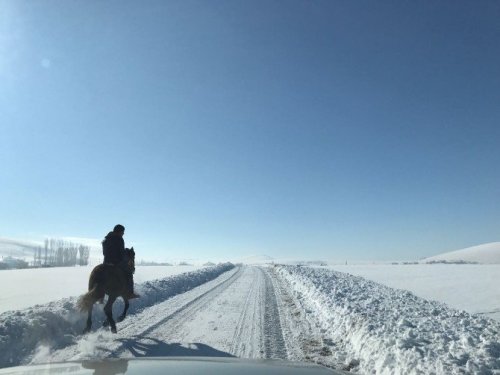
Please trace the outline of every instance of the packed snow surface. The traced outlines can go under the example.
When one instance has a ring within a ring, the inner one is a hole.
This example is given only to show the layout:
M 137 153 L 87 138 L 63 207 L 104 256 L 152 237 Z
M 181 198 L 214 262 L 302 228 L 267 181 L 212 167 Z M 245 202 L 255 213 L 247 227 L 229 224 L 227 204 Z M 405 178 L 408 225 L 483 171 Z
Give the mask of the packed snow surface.
M 492 242 L 459 250 L 453 251 L 427 258 L 422 260 L 422 262 L 435 262 L 439 261 L 456 262 L 464 261 L 465 262 L 475 262 L 483 264 L 500 264 L 500 242 Z

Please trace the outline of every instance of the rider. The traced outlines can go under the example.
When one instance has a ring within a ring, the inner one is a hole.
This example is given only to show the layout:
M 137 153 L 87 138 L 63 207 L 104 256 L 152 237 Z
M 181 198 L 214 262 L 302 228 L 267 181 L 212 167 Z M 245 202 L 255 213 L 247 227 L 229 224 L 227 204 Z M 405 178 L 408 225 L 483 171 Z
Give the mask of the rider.
M 125 246 L 123 238 L 125 227 L 122 225 L 118 224 L 114 227 L 113 231 L 108 233 L 102 243 L 104 259 L 104 264 L 111 264 L 119 267 L 125 271 L 127 281 L 128 293 L 127 299 L 139 298 L 139 295 L 135 294 L 133 288 L 133 274 L 127 263 L 127 259 L 125 257 Z

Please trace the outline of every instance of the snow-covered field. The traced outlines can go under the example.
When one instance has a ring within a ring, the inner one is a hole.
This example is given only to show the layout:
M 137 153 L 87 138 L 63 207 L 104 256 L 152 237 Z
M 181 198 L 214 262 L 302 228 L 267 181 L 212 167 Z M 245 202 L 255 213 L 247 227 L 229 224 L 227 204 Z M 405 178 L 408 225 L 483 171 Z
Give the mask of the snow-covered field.
M 0 313 L 10 310 L 17 310 L 29 307 L 38 304 L 43 304 L 66 297 L 79 296 L 87 291 L 88 279 L 93 267 L 58 267 L 56 268 L 46 268 L 15 270 L 6 270 L 0 271 L 0 283 L 3 287 L 0 296 Z M 202 268 L 199 266 L 138 266 L 134 277 L 135 283 L 140 283 L 195 270 Z
M 137 289 L 143 297 L 132 301 L 128 318 L 117 324 L 118 333 L 114 335 L 100 325 L 104 318 L 101 304 L 94 307 L 93 330 L 88 334 L 82 335 L 86 316 L 75 309 L 76 297 L 66 298 L 46 304 L 0 314 L 0 368 L 20 364 L 116 357 L 166 356 L 234 356 L 248 358 L 271 358 L 299 361 L 309 361 L 362 374 L 456 374 L 461 373 L 500 374 L 500 323 L 484 317 L 453 309 L 443 304 L 422 299 L 408 292 L 393 289 L 362 278 L 324 268 L 289 266 L 258 266 L 223 264 L 138 284 Z M 115 317 L 124 306 L 119 301 L 114 308 Z
M 423 298 L 443 302 L 454 308 L 461 309 L 471 313 L 479 313 L 500 321 L 500 264 L 483 264 L 479 265 L 469 264 L 460 265 L 454 264 L 419 264 L 415 265 L 342 265 L 329 267 L 335 270 L 366 278 L 393 288 L 407 290 Z

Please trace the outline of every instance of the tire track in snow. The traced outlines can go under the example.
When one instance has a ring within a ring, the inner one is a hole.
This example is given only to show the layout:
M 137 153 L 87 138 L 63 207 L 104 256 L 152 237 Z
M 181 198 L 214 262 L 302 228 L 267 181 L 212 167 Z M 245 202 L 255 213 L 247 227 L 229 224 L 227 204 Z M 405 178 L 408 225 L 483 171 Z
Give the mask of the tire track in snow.
M 264 275 L 265 291 L 264 335 L 265 351 L 266 358 L 281 359 L 287 359 L 288 357 L 280 320 L 280 315 L 275 290 L 270 276 L 267 270 L 259 268 L 260 273 Z
M 265 268 L 248 266 L 243 266 L 230 279 L 182 306 L 154 324 L 139 332 L 135 329 L 131 330 L 130 334 L 136 333 L 137 340 L 156 340 L 160 342 L 181 343 L 186 347 L 198 342 L 231 355 L 244 358 L 263 358 L 284 359 L 288 358 L 285 344 L 281 329 L 280 317 L 273 283 Z M 124 345 L 114 352 L 114 356 L 127 356 L 127 346 Z M 153 311 L 148 315 L 156 315 L 161 314 L 161 310 Z
M 125 343 L 129 342 L 131 338 L 139 339 L 153 330 L 163 325 L 175 315 L 190 307 L 205 296 L 220 292 L 240 277 L 242 271 L 241 267 L 237 267 L 208 282 L 203 284 L 198 287 L 147 308 L 136 314 L 129 316 L 122 322 L 118 324 L 118 334 L 111 334 L 108 329 L 100 329 L 77 339 L 74 344 L 55 351 L 50 351 L 50 348 L 42 348 L 42 355 L 36 353 L 31 361 L 32 364 L 59 361 L 94 359 L 113 357 L 117 357 L 124 351 Z
M 237 280 L 241 277 L 243 271 L 243 267 L 238 267 L 236 272 L 227 279 L 219 283 L 210 289 L 190 300 L 186 303 L 146 328 L 142 329 L 138 332 L 134 325 L 130 325 L 128 330 L 124 330 L 123 335 L 130 331 L 131 336 L 138 340 L 147 338 L 164 339 L 163 334 L 166 330 L 168 333 L 168 338 L 178 335 L 182 330 L 183 326 L 207 304 L 221 294 Z M 129 340 L 123 340 L 122 344 L 112 352 L 112 357 L 123 357 L 127 353 Z M 155 313 L 148 314 L 148 318 L 157 314 Z M 158 329 L 159 333 L 154 334 Z
M 263 353 L 262 347 L 264 347 L 263 341 L 261 338 L 262 334 L 261 323 L 263 320 L 263 314 L 257 303 L 254 302 L 261 299 L 262 289 L 262 285 L 260 272 L 253 268 L 252 271 L 256 276 L 256 280 L 251 285 L 246 296 L 244 305 L 237 323 L 232 341 L 230 353 L 231 353 L 239 357 L 252 357 L 252 350 L 254 348 L 247 346 L 244 339 L 249 337 L 252 339 L 246 341 L 259 342 L 259 354 Z
M 293 295 L 292 291 L 275 272 L 273 268 L 269 268 L 268 273 L 273 284 L 277 301 L 283 337 L 285 342 L 288 359 L 295 361 L 308 361 L 321 364 L 324 366 L 339 369 L 345 368 L 345 364 L 341 361 L 335 362 L 327 360 L 336 349 L 332 341 L 324 338 L 325 332 L 312 321 L 309 316 L 309 311 L 303 308 L 299 299 Z
M 174 327 L 173 333 L 177 327 L 178 328 L 182 326 L 184 321 L 188 320 L 190 316 L 194 315 L 208 303 L 212 299 L 222 293 L 239 278 L 240 278 L 243 272 L 242 267 L 238 267 L 237 271 L 228 279 L 223 281 L 207 291 L 199 295 L 168 315 L 138 334 L 141 337 L 145 337 L 158 328 L 168 323 Z

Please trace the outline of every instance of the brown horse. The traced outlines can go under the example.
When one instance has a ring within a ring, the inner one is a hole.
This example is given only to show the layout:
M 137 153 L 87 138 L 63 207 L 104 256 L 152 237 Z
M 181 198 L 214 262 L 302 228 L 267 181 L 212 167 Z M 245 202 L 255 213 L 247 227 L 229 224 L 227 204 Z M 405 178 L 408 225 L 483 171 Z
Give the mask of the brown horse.
M 129 301 L 127 297 L 129 293 L 127 286 L 127 276 L 126 272 L 122 267 L 109 264 L 100 264 L 94 268 L 90 275 L 89 281 L 88 292 L 79 298 L 77 305 L 81 312 L 88 311 L 87 323 L 83 333 L 87 333 L 91 330 L 92 322 L 92 311 L 94 303 L 104 298 L 105 294 L 109 295 L 104 310 L 107 319 L 103 325 L 105 326 L 109 324 L 113 333 L 117 333 L 115 321 L 112 316 L 112 305 L 118 297 L 122 297 L 125 303 L 124 311 L 117 319 L 118 322 L 124 321 L 129 306 Z M 135 260 L 135 253 L 133 248 L 125 250 L 125 257 L 130 271 L 134 272 Z

